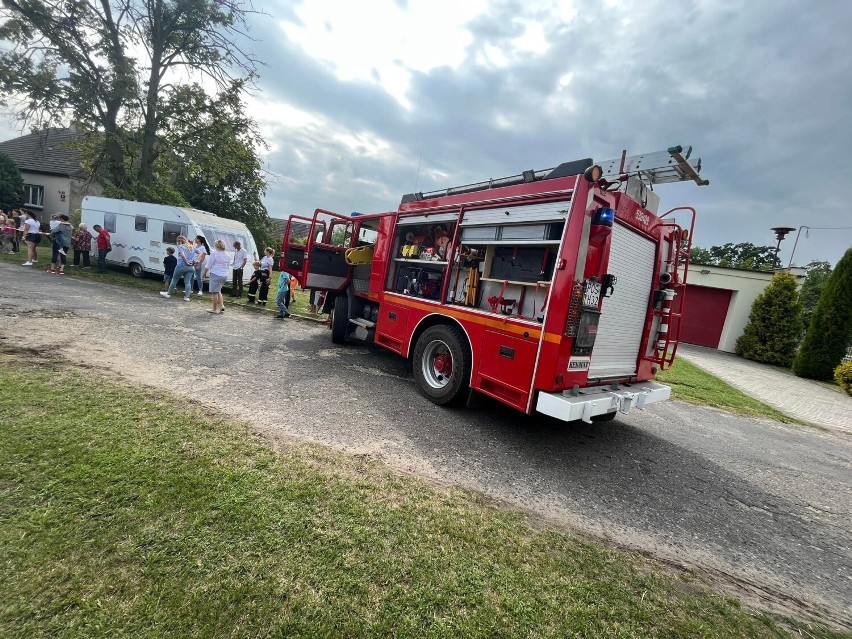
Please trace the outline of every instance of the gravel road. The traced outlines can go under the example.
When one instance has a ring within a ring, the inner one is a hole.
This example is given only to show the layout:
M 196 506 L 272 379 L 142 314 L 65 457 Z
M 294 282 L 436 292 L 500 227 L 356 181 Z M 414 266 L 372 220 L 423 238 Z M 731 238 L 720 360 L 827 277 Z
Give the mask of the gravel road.
M 406 361 L 381 349 L 356 345 L 333 347 L 324 325 L 296 320 L 275 321 L 268 316 L 232 308 L 220 317 L 204 312 L 210 300 L 165 299 L 138 290 L 48 274 L 0 262 L 0 320 L 16 329 L 0 338 L 0 349 L 25 355 L 29 348 L 126 379 L 132 385 L 155 387 L 211 405 L 231 416 L 249 421 L 257 432 L 268 437 L 295 437 L 378 458 L 394 468 L 433 481 L 480 491 L 551 525 L 590 536 L 696 571 L 710 582 L 754 604 L 795 615 L 812 615 L 845 627 L 852 626 L 852 437 L 743 417 L 672 401 L 606 424 L 563 424 L 539 417 L 526 417 L 493 402 L 475 410 L 438 409 L 417 393 Z

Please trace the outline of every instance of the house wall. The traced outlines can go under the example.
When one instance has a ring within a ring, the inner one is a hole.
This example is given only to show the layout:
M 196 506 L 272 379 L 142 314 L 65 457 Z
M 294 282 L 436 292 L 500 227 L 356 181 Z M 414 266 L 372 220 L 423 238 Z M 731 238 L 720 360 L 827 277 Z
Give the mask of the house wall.
M 24 183 L 44 187 L 43 209 L 30 208 L 41 221 L 47 221 L 55 213 L 64 213 L 73 217 L 76 210 L 81 208 L 82 199 L 87 195 L 100 195 L 102 190 L 99 185 L 78 179 L 29 172 L 21 170 L 21 175 Z
M 720 338 L 718 349 L 723 351 L 734 352 L 736 341 L 743 333 L 754 301 L 770 282 L 775 273 L 743 270 L 697 265 L 690 265 L 688 275 L 686 304 L 689 305 L 688 286 L 695 285 L 730 290 L 732 291 L 731 299 L 727 316 Z M 792 274 L 796 275 L 799 287 L 804 282 L 803 269 L 793 269 Z

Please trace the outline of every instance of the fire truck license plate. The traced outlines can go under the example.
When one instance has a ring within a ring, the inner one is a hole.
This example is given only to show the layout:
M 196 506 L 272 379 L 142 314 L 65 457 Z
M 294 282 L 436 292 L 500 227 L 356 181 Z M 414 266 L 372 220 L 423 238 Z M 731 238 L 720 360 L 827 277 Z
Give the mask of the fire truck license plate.
M 583 305 L 587 307 L 597 307 L 599 302 L 601 287 L 600 283 L 589 281 L 585 281 L 585 288 L 583 300 Z

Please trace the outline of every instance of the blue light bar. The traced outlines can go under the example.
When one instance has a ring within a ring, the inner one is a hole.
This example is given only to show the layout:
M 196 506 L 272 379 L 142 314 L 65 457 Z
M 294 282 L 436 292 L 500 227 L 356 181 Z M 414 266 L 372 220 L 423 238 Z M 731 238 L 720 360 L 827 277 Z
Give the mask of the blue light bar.
M 612 226 L 616 213 L 614 209 L 602 207 L 596 210 L 592 223 L 595 225 Z

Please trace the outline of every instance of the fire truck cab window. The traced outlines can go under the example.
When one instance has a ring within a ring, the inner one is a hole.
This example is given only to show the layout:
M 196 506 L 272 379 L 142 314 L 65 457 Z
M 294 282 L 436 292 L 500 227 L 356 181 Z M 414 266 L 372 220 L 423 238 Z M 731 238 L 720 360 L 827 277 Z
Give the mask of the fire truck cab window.
M 348 247 L 351 241 L 353 230 L 353 222 L 333 221 L 330 226 L 327 238 L 319 239 L 317 241 L 333 246 L 342 247 Z
M 378 234 L 376 230 L 369 227 L 365 224 L 360 227 L 358 235 L 358 246 L 366 246 L 375 244 Z

